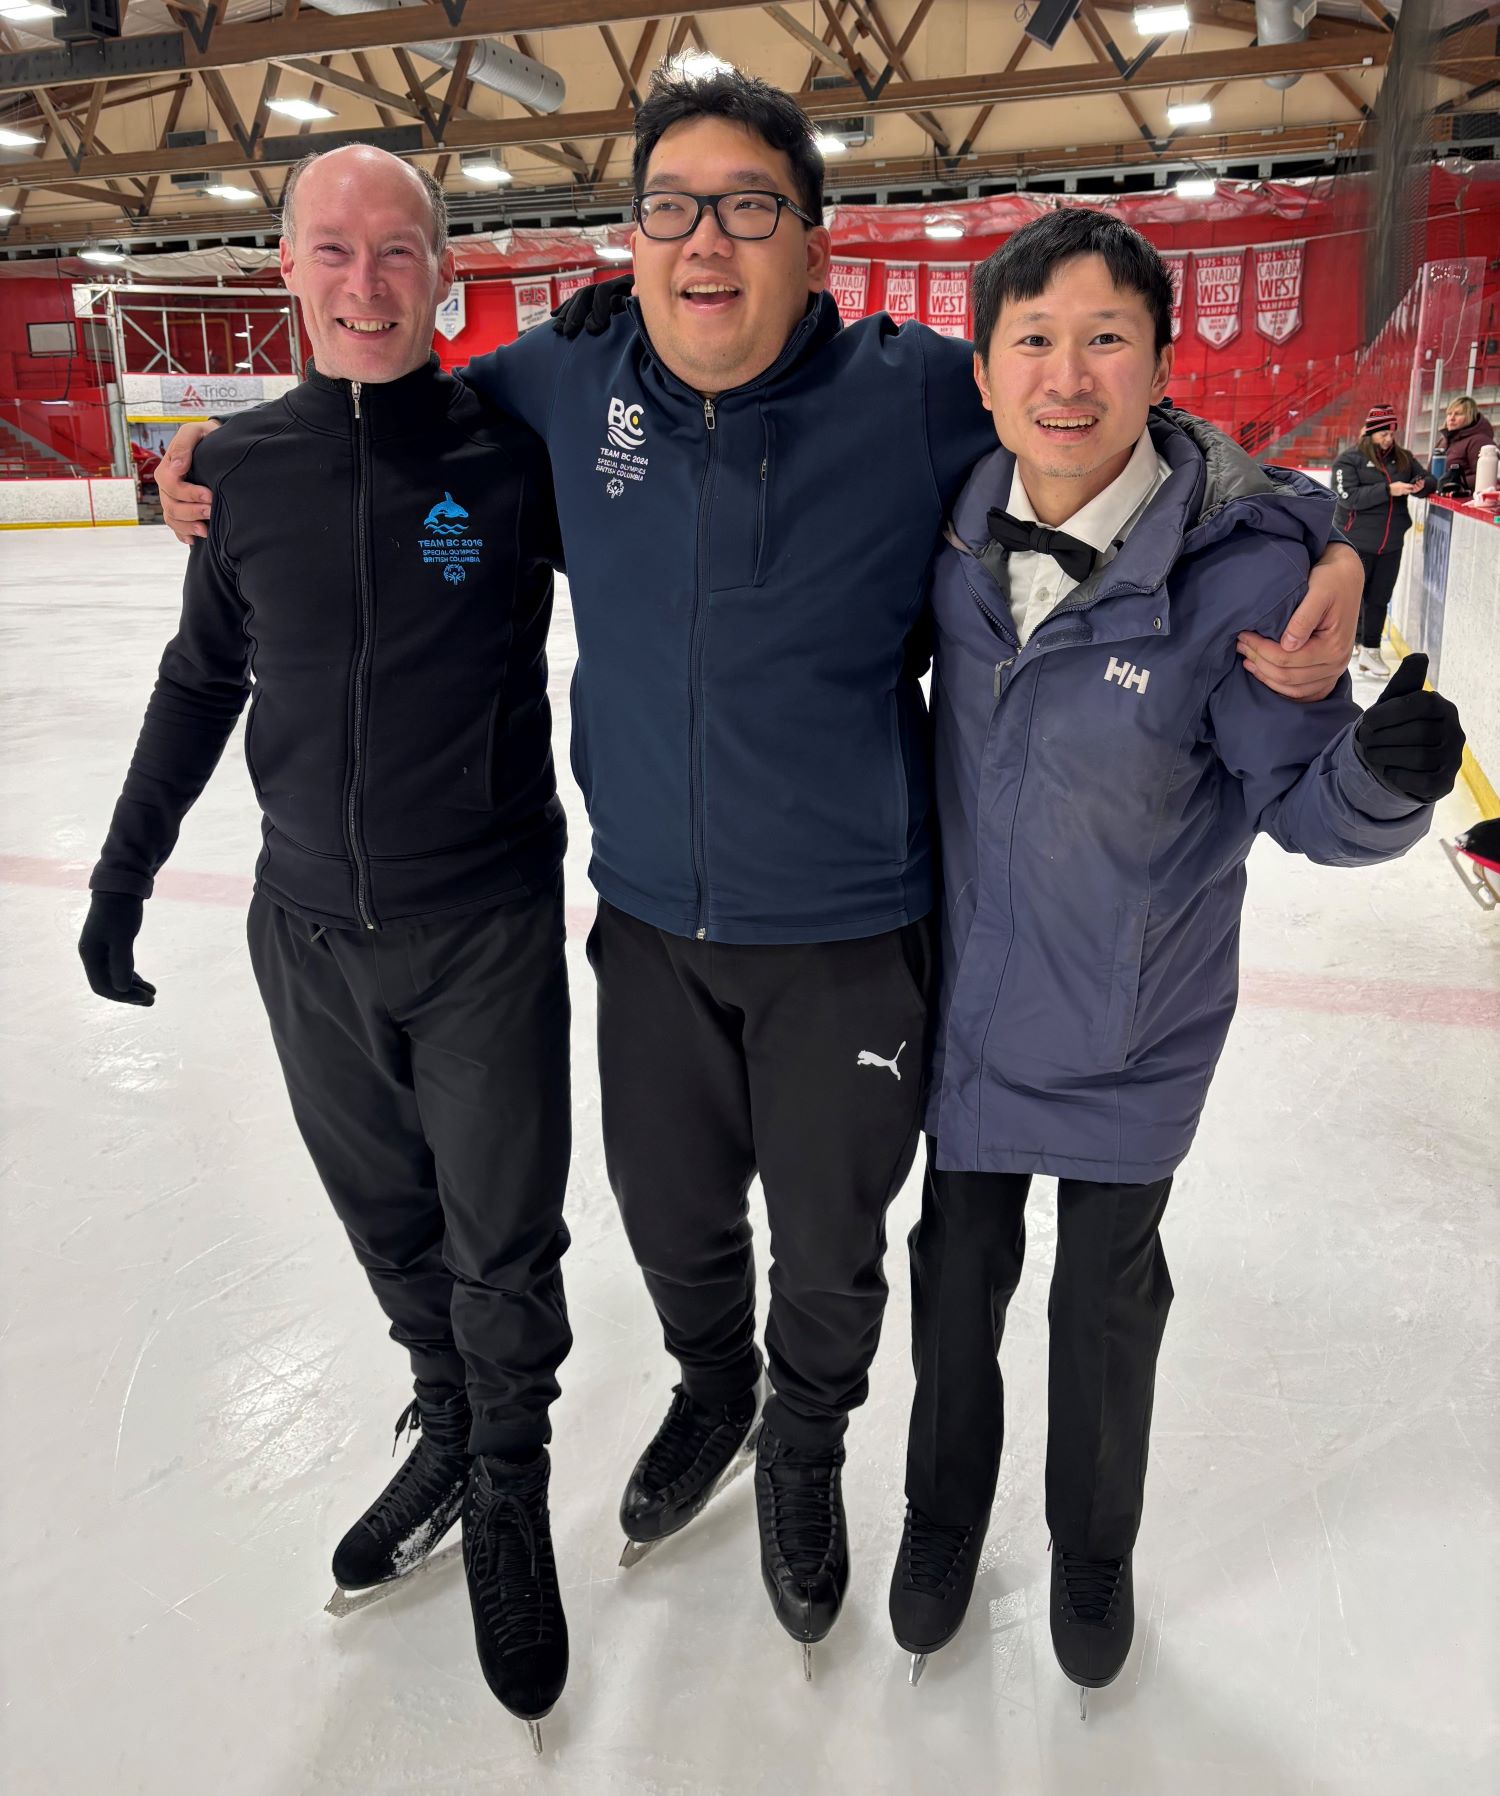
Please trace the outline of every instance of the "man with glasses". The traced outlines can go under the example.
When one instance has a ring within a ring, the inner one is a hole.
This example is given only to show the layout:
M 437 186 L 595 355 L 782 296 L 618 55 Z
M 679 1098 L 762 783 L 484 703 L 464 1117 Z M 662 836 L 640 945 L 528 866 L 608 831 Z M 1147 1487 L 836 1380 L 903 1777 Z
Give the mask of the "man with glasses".
M 755 1445 L 762 1573 L 778 1619 L 807 1652 L 836 1621 L 849 1571 L 840 1475 L 848 1413 L 864 1399 L 884 1306 L 884 1216 L 916 1153 L 933 948 L 929 767 L 917 634 L 927 567 L 948 504 L 994 435 L 972 384 L 970 346 L 876 318 L 845 331 L 825 286 L 831 242 L 821 220 L 822 166 L 808 118 L 788 95 L 734 70 L 701 81 L 661 72 L 635 124 L 635 299 L 575 347 L 542 330 L 469 366 L 470 383 L 544 436 L 553 462 L 577 631 L 572 757 L 594 829 L 590 875 L 602 900 L 588 946 L 598 985 L 598 1042 L 606 1169 L 682 1380 L 621 1501 L 627 1562 L 691 1521 Z M 1338 639 L 1295 660 L 1268 643 L 1254 650 L 1279 682 L 1326 691 L 1343 669 L 1358 598 L 1358 561 L 1351 575 L 1324 574 L 1317 613 L 1339 601 Z M 769 1400 L 762 1406 L 747 1191 L 758 1172 L 770 1221 Z M 167 477 L 167 519 L 190 530 L 207 496 Z

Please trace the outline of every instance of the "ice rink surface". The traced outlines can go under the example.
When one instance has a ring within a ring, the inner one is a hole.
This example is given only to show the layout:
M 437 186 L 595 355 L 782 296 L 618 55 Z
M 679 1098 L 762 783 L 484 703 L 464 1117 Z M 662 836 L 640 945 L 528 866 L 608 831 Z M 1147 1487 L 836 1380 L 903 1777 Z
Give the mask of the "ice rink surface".
M 176 608 L 183 554 L 162 530 L 15 532 L 0 539 L 0 751 L 5 1177 L 0 1263 L 5 1462 L 0 1482 L 0 1781 L 11 1796 L 254 1796 L 565 1792 L 569 1796 L 1031 1795 L 1276 1796 L 1290 1792 L 1426 1796 L 1500 1788 L 1500 1563 L 1495 1173 L 1500 1136 L 1500 923 L 1466 898 L 1434 838 L 1395 864 L 1361 873 L 1317 869 L 1261 843 L 1252 859 L 1241 1012 L 1163 1230 L 1177 1292 L 1159 1378 L 1145 1526 L 1136 1554 L 1138 1637 L 1125 1673 L 1081 1721 L 1049 1646 L 1043 1509 L 1045 1290 L 1054 1239 L 1050 1181 L 1033 1189 L 1028 1267 L 1005 1338 L 1009 1439 L 988 1546 L 967 1626 L 913 1690 L 885 1619 L 911 1382 L 904 1236 L 917 1210 L 914 1179 L 891 1214 L 890 1306 L 868 1406 L 854 1418 L 845 1481 L 855 1567 L 847 1606 L 809 1685 L 760 1588 L 748 1477 L 678 1540 L 621 1574 L 615 1509 L 623 1478 L 663 1412 L 674 1375 L 616 1219 L 599 1148 L 584 822 L 570 782 L 576 1137 L 566 1275 L 576 1338 L 555 1420 L 553 1505 L 574 1667 L 542 1761 L 486 1690 L 475 1662 L 461 1566 L 452 1558 L 342 1620 L 326 1615 L 331 1547 L 391 1474 L 391 1430 L 410 1381 L 295 1135 L 243 945 L 258 818 L 237 741 L 187 825 L 138 942 L 138 967 L 160 990 L 154 1010 L 109 1005 L 88 993 L 75 950 L 86 886 Z M 565 743 L 571 633 L 565 599 L 552 640 L 558 743 Z M 1438 814 L 1447 835 L 1474 819 L 1462 794 Z

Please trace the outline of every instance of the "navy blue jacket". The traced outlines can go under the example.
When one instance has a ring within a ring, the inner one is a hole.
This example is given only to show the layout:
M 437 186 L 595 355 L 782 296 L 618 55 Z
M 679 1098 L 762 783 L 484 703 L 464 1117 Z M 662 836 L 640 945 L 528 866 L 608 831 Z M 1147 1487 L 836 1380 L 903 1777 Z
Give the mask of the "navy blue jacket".
M 1243 671 L 1234 644 L 1240 630 L 1279 637 L 1328 538 L 1333 505 L 1323 488 L 1284 471 L 1276 485 L 1225 437 L 1183 414 L 1152 413 L 1151 439 L 1172 471 L 1113 560 L 1079 586 L 1020 648 L 1009 617 L 1004 551 L 989 544 L 987 510 L 1006 505 L 1015 461 L 999 448 L 979 464 L 959 501 L 934 573 L 936 776 L 945 893 L 939 1035 L 927 1122 L 943 1169 L 1041 1173 L 1107 1183 L 1144 1183 L 1167 1176 L 1187 1152 L 1236 1005 L 1239 928 L 1247 857 L 1257 831 L 1321 863 L 1352 866 L 1399 856 L 1428 830 L 1432 810 L 1390 793 L 1360 763 L 1351 738 L 1359 715 L 1346 676 L 1328 699 L 1303 705 L 1279 697 Z
M 772 367 L 751 383 L 706 402 L 658 361 L 633 301 L 602 336 L 567 342 L 547 327 L 469 365 L 465 377 L 482 396 L 523 420 L 545 440 L 551 457 L 577 633 L 572 760 L 593 827 L 592 883 L 610 904 L 674 934 L 732 943 L 812 942 L 870 936 L 922 918 L 934 900 L 927 723 L 911 639 L 922 613 L 933 544 L 966 472 L 994 438 L 972 380 L 971 346 L 878 315 L 844 330 L 826 292 L 813 303 Z

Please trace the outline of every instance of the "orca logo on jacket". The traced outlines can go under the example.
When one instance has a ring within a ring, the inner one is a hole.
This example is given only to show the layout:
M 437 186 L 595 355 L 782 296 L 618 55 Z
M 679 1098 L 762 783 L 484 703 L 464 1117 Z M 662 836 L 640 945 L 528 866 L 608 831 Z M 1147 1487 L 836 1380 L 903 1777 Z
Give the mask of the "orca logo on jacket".
M 624 482 L 642 482 L 650 458 L 640 453 L 646 441 L 643 421 L 644 407 L 612 396 L 608 402 L 606 421 L 608 442 L 600 445 L 594 471 L 605 477 L 608 496 L 616 499 L 625 491 Z
M 444 581 L 455 586 L 464 583 L 468 568 L 479 563 L 484 540 L 468 535 L 470 513 L 445 490 L 441 499 L 430 507 L 424 519 L 423 528 L 427 534 L 421 539 L 421 553 L 424 564 L 441 569 Z
M 1126 690 L 1134 690 L 1140 694 L 1145 693 L 1149 679 L 1149 670 L 1144 668 L 1137 669 L 1131 662 L 1121 662 L 1111 656 L 1104 676 L 1106 680 L 1116 682 Z

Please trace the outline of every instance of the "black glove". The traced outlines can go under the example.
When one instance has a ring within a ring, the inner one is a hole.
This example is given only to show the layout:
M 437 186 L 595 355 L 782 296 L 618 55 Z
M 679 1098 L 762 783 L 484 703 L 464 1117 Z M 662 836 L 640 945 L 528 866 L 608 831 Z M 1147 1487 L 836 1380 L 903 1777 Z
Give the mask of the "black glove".
M 142 924 L 143 900 L 127 894 L 97 892 L 92 895 L 90 908 L 77 946 L 91 989 L 97 994 L 113 1001 L 150 1007 L 154 1003 L 155 987 L 139 977 L 134 970 L 133 944 Z
M 582 288 L 552 312 L 552 328 L 570 341 L 584 332 L 596 336 L 606 331 L 616 313 L 623 309 L 633 292 L 634 274 L 627 274 Z
M 1438 693 L 1423 689 L 1429 661 L 1425 653 L 1406 656 L 1382 693 L 1366 711 L 1354 731 L 1354 747 L 1361 762 L 1387 790 L 1422 804 L 1433 804 L 1453 789 L 1461 764 L 1465 738 L 1456 707 Z

